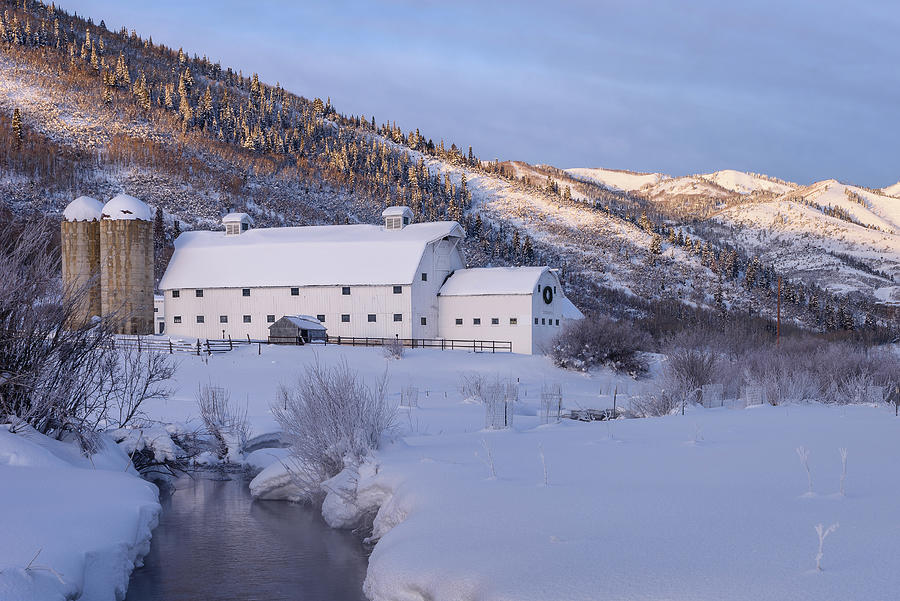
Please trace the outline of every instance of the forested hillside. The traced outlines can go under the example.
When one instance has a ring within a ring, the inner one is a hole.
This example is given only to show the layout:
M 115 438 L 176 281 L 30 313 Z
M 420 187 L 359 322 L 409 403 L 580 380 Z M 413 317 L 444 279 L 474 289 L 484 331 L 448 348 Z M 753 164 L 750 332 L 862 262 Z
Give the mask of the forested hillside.
M 680 179 L 652 174 L 643 186 L 615 186 L 603 180 L 611 170 L 560 170 L 553 167 L 480 160 L 470 148 L 415 130 L 403 133 L 396 125 L 370 115 L 343 115 L 326 99 L 307 99 L 211 60 L 157 44 L 133 30 L 116 31 L 33 0 L 0 0 L 0 191 L 5 206 L 19 219 L 31 214 L 55 216 L 69 200 L 83 193 L 105 198 L 124 190 L 161 209 L 159 252 L 164 257 L 179 229 L 218 227 L 217 220 L 229 207 L 250 211 L 259 226 L 375 221 L 386 204 L 408 204 L 420 219 L 455 219 L 467 229 L 466 253 L 472 265 L 544 263 L 560 267 L 570 294 L 583 309 L 644 320 L 663 333 L 681 321 L 768 328 L 777 306 L 778 279 L 781 275 L 784 320 L 822 329 L 889 335 L 893 326 L 879 310 L 870 289 L 890 286 L 894 273 L 837 248 L 830 256 L 861 274 L 857 286 L 835 288 L 827 278 L 810 277 L 787 266 L 743 234 L 754 230 L 728 211 L 759 205 L 798 187 L 772 178 L 729 172 Z

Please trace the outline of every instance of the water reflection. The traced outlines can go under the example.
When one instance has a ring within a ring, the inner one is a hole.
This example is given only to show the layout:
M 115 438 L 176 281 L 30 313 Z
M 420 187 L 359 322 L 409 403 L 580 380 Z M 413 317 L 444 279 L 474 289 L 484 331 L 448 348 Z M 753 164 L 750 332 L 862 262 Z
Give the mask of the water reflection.
M 125 601 L 197 601 L 304 600 L 361 601 L 365 599 L 361 591 L 366 568 L 364 548 L 352 534 L 330 529 L 314 509 L 282 502 L 253 502 L 244 480 L 239 475 L 227 481 L 196 476 L 194 480 L 185 477 L 176 482 L 176 491 L 162 501 L 163 509 L 144 567 L 134 570 Z

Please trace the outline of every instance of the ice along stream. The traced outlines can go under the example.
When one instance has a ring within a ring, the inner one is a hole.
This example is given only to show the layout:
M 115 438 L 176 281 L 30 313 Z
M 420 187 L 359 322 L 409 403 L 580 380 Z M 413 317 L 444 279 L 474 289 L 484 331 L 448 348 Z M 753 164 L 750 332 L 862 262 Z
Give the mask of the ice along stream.
M 365 550 L 359 540 L 350 533 L 329 528 L 315 509 L 279 501 L 252 501 L 243 476 L 232 475 L 230 480 L 215 479 L 211 474 L 196 474 L 193 478 L 178 479 L 174 493 L 162 497 L 163 510 L 143 567 L 136 569 L 132 575 L 126 601 L 282 601 L 364 601 L 362 585 L 367 565 Z

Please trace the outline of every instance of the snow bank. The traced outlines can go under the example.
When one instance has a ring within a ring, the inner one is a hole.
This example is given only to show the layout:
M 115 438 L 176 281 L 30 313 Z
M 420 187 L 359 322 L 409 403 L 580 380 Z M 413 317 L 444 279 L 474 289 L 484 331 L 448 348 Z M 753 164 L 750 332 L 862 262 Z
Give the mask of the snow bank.
M 156 487 L 138 477 L 131 468 L 128 456 L 109 440 L 105 440 L 101 452 L 89 458 L 82 456 L 76 445 L 52 440 L 33 431 L 13 435 L 4 427 L 0 431 L 0 514 L 3 518 L 0 534 L 0 600 L 30 601 L 80 598 L 98 601 L 123 599 L 132 570 L 149 550 L 150 537 L 160 509 Z
M 407 437 L 406 443 L 379 452 L 380 472 L 368 481 L 360 480 L 360 493 L 376 488 L 383 501 L 375 521 L 375 536 L 380 538 L 372 553 L 364 591 L 372 601 L 402 600 L 432 601 L 662 599 L 796 600 L 847 599 L 875 601 L 894 597 L 900 578 L 893 564 L 900 551 L 900 527 L 895 515 L 900 483 L 894 476 L 893 458 L 900 453 L 899 422 L 885 410 L 863 407 L 786 406 L 758 408 L 754 411 L 700 410 L 684 416 L 587 424 L 571 423 L 501 432 Z M 822 573 L 815 570 L 816 526 L 841 523 L 825 544 Z M 807 496 L 806 476 L 794 450 L 800 445 L 810 450 L 814 493 Z M 839 447 L 849 448 L 850 464 L 846 497 L 838 494 L 841 470 Z M 489 479 L 485 444 L 494 460 L 498 478 Z M 540 448 L 545 454 L 550 485 L 544 485 Z

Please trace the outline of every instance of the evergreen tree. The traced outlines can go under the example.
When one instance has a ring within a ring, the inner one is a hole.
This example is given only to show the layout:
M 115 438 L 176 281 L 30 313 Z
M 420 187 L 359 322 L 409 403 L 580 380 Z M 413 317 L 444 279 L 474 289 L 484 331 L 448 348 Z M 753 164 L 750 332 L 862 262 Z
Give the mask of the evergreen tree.
M 526 235 L 525 238 L 522 251 L 524 262 L 529 263 L 534 260 L 534 252 L 532 240 L 529 235 Z
M 12 120 L 12 124 L 13 134 L 16 141 L 16 147 L 20 148 L 24 140 L 23 125 L 19 108 L 14 108 Z
M 661 255 L 662 251 L 661 240 L 661 236 L 657 234 L 654 234 L 651 241 L 650 248 L 650 253 L 653 255 Z

